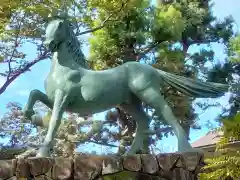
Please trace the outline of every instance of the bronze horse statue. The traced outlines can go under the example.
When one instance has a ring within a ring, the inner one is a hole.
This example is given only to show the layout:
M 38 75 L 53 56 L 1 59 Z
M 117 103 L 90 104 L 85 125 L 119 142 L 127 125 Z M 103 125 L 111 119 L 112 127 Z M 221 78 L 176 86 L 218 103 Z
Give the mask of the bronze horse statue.
M 45 86 L 46 94 L 37 90 L 31 91 L 23 113 L 26 117 L 31 118 L 34 114 L 33 107 L 36 101 L 40 101 L 52 109 L 52 114 L 45 139 L 37 154 L 40 157 L 47 157 L 51 155 L 50 150 L 53 145 L 53 140 L 61 122 L 62 116 L 65 110 L 82 114 L 83 115 L 97 113 L 119 105 L 125 110 L 130 113 L 137 124 L 136 134 L 130 149 L 126 154 L 134 154 L 140 151 L 145 154 L 148 150 L 148 140 L 149 118 L 142 109 L 141 102 L 149 105 L 156 110 L 156 113 L 162 117 L 172 127 L 174 132 L 178 139 L 178 149 L 180 152 L 187 151 L 196 151 L 191 146 L 185 133 L 160 91 L 165 83 L 175 88 L 186 95 L 194 97 L 219 97 L 229 90 L 227 85 L 209 82 L 205 82 L 171 74 L 154 68 L 148 65 L 135 62 L 129 62 L 111 69 L 100 71 L 95 71 L 88 68 L 85 58 L 80 48 L 80 44 L 73 31 L 70 21 L 65 17 L 55 16 L 48 22 L 46 30 L 46 38 L 45 43 L 52 53 L 51 69 L 45 81 Z

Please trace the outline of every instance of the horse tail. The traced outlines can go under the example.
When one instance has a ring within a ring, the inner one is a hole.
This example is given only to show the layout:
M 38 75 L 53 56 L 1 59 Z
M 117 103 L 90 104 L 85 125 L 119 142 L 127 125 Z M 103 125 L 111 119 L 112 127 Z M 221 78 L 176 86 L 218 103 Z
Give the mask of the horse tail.
M 158 72 L 163 79 L 165 83 L 175 88 L 182 93 L 186 95 L 191 97 L 202 98 L 214 98 L 222 96 L 226 92 L 228 91 L 229 86 L 225 84 L 216 83 L 212 82 L 203 82 L 199 80 L 195 80 L 181 76 L 172 74 L 161 70 L 158 70 Z

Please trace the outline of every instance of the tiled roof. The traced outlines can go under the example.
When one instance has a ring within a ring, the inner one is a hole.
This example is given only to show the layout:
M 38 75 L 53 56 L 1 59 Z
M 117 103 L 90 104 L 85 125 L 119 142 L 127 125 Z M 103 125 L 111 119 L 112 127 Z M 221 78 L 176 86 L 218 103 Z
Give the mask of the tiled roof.
M 217 143 L 220 139 L 220 133 L 218 132 L 213 131 L 209 131 L 206 135 L 197 140 L 191 144 L 193 148 L 194 147 L 199 147 L 213 145 Z

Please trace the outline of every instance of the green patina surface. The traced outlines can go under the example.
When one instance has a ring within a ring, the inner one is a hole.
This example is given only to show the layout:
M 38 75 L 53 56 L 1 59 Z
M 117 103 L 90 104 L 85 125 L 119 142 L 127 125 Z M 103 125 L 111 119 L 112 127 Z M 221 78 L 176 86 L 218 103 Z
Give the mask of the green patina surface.
M 175 88 L 186 95 L 197 97 L 218 97 L 224 94 L 228 89 L 227 85 L 208 82 L 203 82 L 171 74 L 154 68 L 148 65 L 135 62 L 129 62 L 112 69 L 101 71 L 94 71 L 89 69 L 85 58 L 80 48 L 80 44 L 66 16 L 53 16 L 47 25 L 45 34 L 46 39 L 45 44 L 52 51 L 51 69 L 45 81 L 45 88 L 46 94 L 38 90 L 34 90 L 30 93 L 29 98 L 24 110 L 25 117 L 31 118 L 34 114 L 33 107 L 36 101 L 40 101 L 47 105 L 53 111 L 45 139 L 37 155 L 41 157 L 46 156 L 50 156 L 50 150 L 52 146 L 53 139 L 61 123 L 62 114 L 66 110 L 79 113 L 83 115 L 97 113 L 119 105 L 132 115 L 133 119 L 137 122 L 136 136 L 127 154 L 134 154 L 140 151 L 145 154 L 148 150 L 148 138 L 149 118 L 142 109 L 141 102 L 144 102 L 154 108 L 158 114 L 162 116 L 167 123 L 172 126 L 174 132 L 178 139 L 178 151 L 194 151 L 189 143 L 185 133 L 163 96 L 159 91 L 165 83 Z

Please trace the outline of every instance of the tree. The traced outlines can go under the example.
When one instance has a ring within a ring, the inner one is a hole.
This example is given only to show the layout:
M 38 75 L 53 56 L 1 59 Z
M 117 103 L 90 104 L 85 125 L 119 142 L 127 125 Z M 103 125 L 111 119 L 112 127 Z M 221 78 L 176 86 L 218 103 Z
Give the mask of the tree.
M 215 156 L 206 160 L 207 165 L 204 168 L 205 172 L 200 175 L 201 179 L 212 179 L 210 180 L 219 179 L 220 176 L 224 179 L 238 179 L 240 175 L 239 171 L 240 161 L 239 162 L 240 155 L 239 150 L 231 144 L 238 141 L 240 137 L 239 135 L 240 131 L 239 127 L 240 123 L 240 114 L 239 84 L 240 70 L 239 72 L 240 58 L 239 54 L 240 46 L 240 36 L 238 35 L 229 39 L 228 53 L 228 57 L 224 64 L 222 65 L 217 64 L 209 73 L 209 78 L 214 79 L 221 81 L 224 79 L 228 81 L 231 86 L 232 92 L 229 102 L 230 102 L 230 107 L 224 109 L 223 114 L 219 117 L 220 127 L 216 129 L 222 135 L 219 141 L 216 145 Z
M 223 132 L 223 136 L 221 137 L 219 142 L 217 144 L 215 157 L 206 160 L 207 165 L 203 168 L 204 170 L 208 172 L 200 174 L 201 179 L 208 180 L 218 180 L 220 176 L 223 179 L 231 179 L 235 180 L 239 179 L 240 174 L 239 170 L 240 162 L 240 153 L 238 148 L 233 146 L 232 145 L 233 142 L 236 142 L 240 140 L 240 127 L 239 129 L 240 123 L 240 112 L 233 117 L 229 119 L 225 119 L 221 122 L 223 122 L 223 126 L 217 130 L 221 132 Z
M 220 115 L 218 119 L 221 120 L 221 119 L 234 117 L 236 115 L 240 108 L 239 90 L 240 86 L 239 87 L 240 80 L 239 82 L 240 70 L 240 58 L 239 54 L 240 46 L 240 36 L 236 35 L 229 40 L 229 44 L 227 48 L 227 52 L 228 56 L 224 63 L 222 64 L 216 64 L 208 73 L 208 79 L 212 80 L 213 81 L 221 82 L 225 81 L 229 83 L 230 85 L 231 93 L 229 101 L 230 106 L 226 108 L 227 107 L 223 108 L 223 112 L 222 115 Z
M 239 82 L 240 84 L 239 76 L 240 78 L 240 53 L 239 55 L 240 49 L 240 36 L 239 34 L 235 37 L 230 39 L 230 46 L 228 51 L 230 59 L 231 60 L 229 60 L 232 65 L 232 68 L 230 68 L 232 73 L 231 79 L 230 77 L 229 80 L 231 82 L 232 86 L 232 92 L 234 92 L 231 97 L 230 100 L 231 105 L 229 109 L 229 116 L 231 117 L 237 114 L 238 111 L 239 113 L 240 107 L 240 99 L 239 95 L 240 89 Z
M 1 75 L 6 77 L 6 82 L 0 89 L 0 94 L 5 91 L 8 85 L 21 74 L 27 71 L 33 65 L 49 57 L 49 53 L 42 45 L 42 36 L 44 28 L 44 18 L 53 11 L 61 9 L 65 6 L 65 10 L 69 12 L 72 21 L 77 35 L 81 38 L 81 35 L 88 33 L 92 34 L 89 40 L 90 48 L 90 54 L 88 60 L 90 67 L 97 70 L 110 68 L 129 61 L 137 61 L 141 63 L 146 63 L 160 69 L 173 73 L 189 77 L 196 78 L 200 75 L 204 80 L 208 79 L 205 75 L 208 70 L 204 65 L 208 62 L 213 62 L 214 53 L 211 48 L 203 48 L 198 52 L 190 52 L 189 50 L 192 46 L 201 45 L 209 45 L 213 42 L 227 44 L 230 37 L 233 35 L 232 26 L 233 20 L 229 17 L 220 23 L 211 13 L 211 1 L 190 0 L 164 1 L 158 1 L 157 5 L 152 5 L 150 0 L 126 0 L 118 1 L 114 0 L 108 1 L 103 0 L 77 1 L 67 1 L 63 4 L 58 1 L 50 1 L 44 0 L 44 3 L 24 1 L 17 2 L 17 6 L 10 3 L 11 10 L 8 16 L 4 16 L 7 21 L 3 29 L 1 43 L 2 41 L 4 49 L 0 51 L 3 58 L 3 62 L 9 65 L 9 70 Z M 196 115 L 192 106 L 193 99 L 185 96 L 173 89 L 167 86 L 161 90 L 165 97 L 169 102 L 175 114 L 189 135 L 189 127 L 200 128 L 196 121 Z M 162 118 L 156 116 L 154 110 L 145 105 L 146 112 L 150 114 L 152 119 L 151 128 L 154 133 L 148 144 L 154 144 L 164 136 L 168 136 L 172 129 L 163 121 L 156 121 Z M 126 127 L 129 131 L 127 140 L 129 142 L 122 141 L 123 144 L 130 144 L 135 128 L 135 123 L 127 113 L 117 107 L 115 111 L 109 112 L 106 119 L 119 120 L 123 126 L 119 131 L 124 132 Z M 38 57 L 34 60 L 29 62 L 24 59 L 25 52 L 18 52 L 18 46 L 27 41 L 26 40 L 30 41 L 38 47 Z M 13 43 L 13 47 L 9 48 L 8 42 L 14 42 L 19 36 L 21 39 L 17 43 Z M 90 30 L 84 32 L 80 32 L 80 26 Z M 13 55 L 9 54 L 9 49 L 14 49 Z M 4 28 L 10 24 L 11 26 L 10 30 Z M 122 149 L 121 153 L 125 151 L 127 149 Z M 11 67 L 14 62 L 14 69 Z M 13 20 L 16 15 L 17 20 Z

